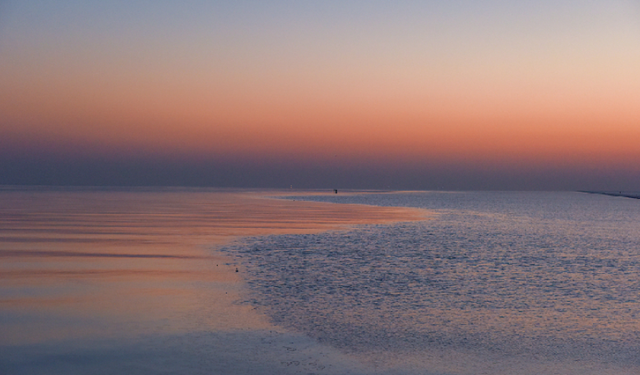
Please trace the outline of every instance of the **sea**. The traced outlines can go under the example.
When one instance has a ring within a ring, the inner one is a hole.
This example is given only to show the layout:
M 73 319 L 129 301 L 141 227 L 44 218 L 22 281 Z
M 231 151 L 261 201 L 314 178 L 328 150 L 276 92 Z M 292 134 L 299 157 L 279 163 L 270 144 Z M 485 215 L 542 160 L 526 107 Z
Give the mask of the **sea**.
M 0 374 L 118 374 L 450 374 L 640 374 L 640 200 L 619 196 L 570 192 L 316 191 L 161 188 L 102 188 L 2 187 L 0 195 Z

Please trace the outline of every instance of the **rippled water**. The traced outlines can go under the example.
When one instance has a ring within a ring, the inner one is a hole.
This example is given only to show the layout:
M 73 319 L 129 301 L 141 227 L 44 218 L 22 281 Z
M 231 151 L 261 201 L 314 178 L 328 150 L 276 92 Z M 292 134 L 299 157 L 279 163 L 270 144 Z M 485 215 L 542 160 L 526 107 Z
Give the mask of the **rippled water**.
M 275 323 L 303 333 L 319 341 L 374 362 L 384 357 L 424 358 L 435 351 L 468 354 L 490 363 L 483 372 L 473 365 L 456 367 L 454 363 L 440 364 L 443 373 L 494 373 L 515 360 L 526 364 L 519 366 L 519 373 L 640 373 L 640 200 L 576 193 L 508 193 L 504 192 L 452 193 L 417 192 L 397 194 L 372 194 L 304 197 L 309 200 L 425 208 L 437 213 L 434 219 L 420 222 L 365 226 L 351 231 L 337 231 L 308 235 L 283 235 L 253 238 L 227 248 L 247 266 L 252 293 L 248 301 L 259 306 Z
M 1 188 L 0 193 L 0 374 L 162 373 L 173 374 L 473 374 L 508 375 L 559 374 L 640 374 L 640 200 L 579 193 L 433 192 L 320 194 L 265 200 L 265 193 L 284 197 L 292 192 L 258 192 L 194 189 L 101 189 Z M 427 221 L 418 221 L 426 211 L 402 209 L 398 207 L 424 208 L 430 213 Z
M 335 349 L 323 346 L 296 332 L 287 332 L 272 324 L 251 306 L 236 303 L 244 294 L 244 266 L 214 248 L 241 236 L 290 233 L 313 233 L 360 223 L 382 223 L 397 220 L 419 220 L 420 210 L 327 204 L 263 198 L 277 192 L 174 188 L 100 188 L 0 187 L 0 374 L 267 374 L 296 374 L 322 371 L 327 374 L 352 373 L 359 365 Z

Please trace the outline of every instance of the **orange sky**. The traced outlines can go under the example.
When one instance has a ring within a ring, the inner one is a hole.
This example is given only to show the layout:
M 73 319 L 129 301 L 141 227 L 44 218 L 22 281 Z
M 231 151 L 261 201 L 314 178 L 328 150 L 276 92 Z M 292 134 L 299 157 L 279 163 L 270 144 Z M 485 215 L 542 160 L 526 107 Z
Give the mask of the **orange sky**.
M 138 156 L 201 160 L 235 159 L 332 161 L 334 157 L 349 163 L 418 163 L 423 161 L 476 165 L 533 166 L 556 165 L 574 167 L 597 165 L 631 170 L 640 156 L 640 26 L 638 8 L 628 1 L 597 2 L 587 5 L 570 1 L 523 6 L 507 6 L 498 0 L 459 9 L 442 5 L 374 4 L 365 12 L 354 5 L 300 5 L 283 12 L 274 2 L 255 10 L 218 4 L 209 7 L 193 4 L 195 9 L 177 16 L 168 4 L 153 12 L 131 5 L 129 18 L 100 3 L 51 5 L 28 12 L 25 4 L 8 2 L 0 36 L 0 134 L 5 154 L 29 156 L 34 150 L 51 154 L 83 157 Z

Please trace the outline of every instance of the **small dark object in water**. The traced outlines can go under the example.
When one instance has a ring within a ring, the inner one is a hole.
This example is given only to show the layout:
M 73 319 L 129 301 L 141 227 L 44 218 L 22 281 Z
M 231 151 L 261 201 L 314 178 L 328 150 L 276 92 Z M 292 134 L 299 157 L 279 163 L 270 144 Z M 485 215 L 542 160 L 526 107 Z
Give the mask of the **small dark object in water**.
M 239 272 L 238 268 L 236 266 L 236 268 L 235 272 Z
M 336 189 L 334 189 L 334 193 L 337 194 L 338 194 L 338 190 Z

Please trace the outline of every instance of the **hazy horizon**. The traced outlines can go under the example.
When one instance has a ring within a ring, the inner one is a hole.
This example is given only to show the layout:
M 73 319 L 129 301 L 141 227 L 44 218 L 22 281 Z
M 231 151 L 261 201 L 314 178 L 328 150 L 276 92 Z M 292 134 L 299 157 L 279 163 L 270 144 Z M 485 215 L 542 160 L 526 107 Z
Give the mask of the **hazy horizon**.
M 640 110 L 640 7 L 636 1 L 488 1 L 413 2 L 359 1 L 341 2 L 247 1 L 127 2 L 10 0 L 0 3 L 0 185 L 212 186 L 219 187 L 487 190 L 640 190 Z

